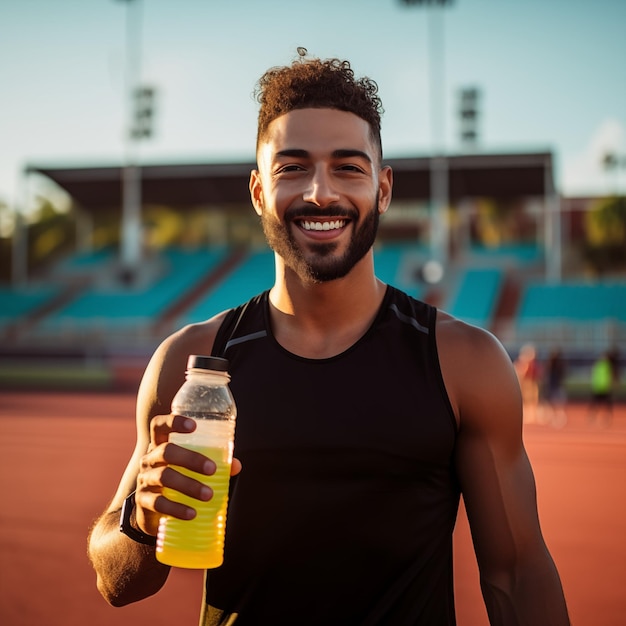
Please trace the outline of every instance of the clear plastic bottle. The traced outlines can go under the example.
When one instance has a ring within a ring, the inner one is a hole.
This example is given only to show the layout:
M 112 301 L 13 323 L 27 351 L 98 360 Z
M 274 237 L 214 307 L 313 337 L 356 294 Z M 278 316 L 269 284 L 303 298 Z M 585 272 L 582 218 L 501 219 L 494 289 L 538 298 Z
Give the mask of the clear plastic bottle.
M 217 467 L 216 473 L 208 477 L 177 466 L 171 466 L 176 470 L 209 486 L 213 491 L 213 498 L 207 502 L 200 501 L 168 488 L 163 489 L 164 496 L 171 500 L 185 504 L 195 509 L 197 514 L 193 520 L 182 520 L 164 515 L 160 520 L 157 541 L 156 555 L 159 562 L 178 567 L 208 569 L 222 565 L 230 473 L 233 452 L 236 408 L 229 386 L 228 361 L 222 358 L 191 355 L 188 360 L 185 382 L 177 393 L 172 403 L 172 413 L 195 419 L 197 428 L 191 433 L 171 433 L 169 439 L 178 445 L 198 451 L 214 461 Z

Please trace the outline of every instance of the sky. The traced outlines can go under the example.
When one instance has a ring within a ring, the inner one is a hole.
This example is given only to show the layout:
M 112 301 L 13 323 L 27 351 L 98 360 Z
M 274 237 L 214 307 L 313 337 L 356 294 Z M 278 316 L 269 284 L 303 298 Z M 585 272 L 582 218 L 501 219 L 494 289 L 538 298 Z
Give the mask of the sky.
M 477 87 L 480 91 L 478 151 L 486 153 L 552 151 L 557 189 L 565 196 L 598 195 L 626 191 L 626 0 L 456 0 L 445 9 L 422 6 L 407 7 L 399 0 L 135 0 L 140 18 L 129 49 L 126 34 L 129 3 L 123 0 L 0 0 L 0 202 L 13 208 L 23 201 L 22 173 L 27 166 L 73 167 L 122 164 L 125 159 L 128 91 L 125 77 L 129 59 L 138 59 L 140 83 L 157 88 L 153 138 L 140 142 L 139 157 L 143 163 L 174 163 L 254 161 L 257 105 L 252 96 L 255 81 L 269 67 L 291 63 L 301 45 L 313 56 L 349 59 L 357 75 L 367 75 L 378 83 L 385 110 L 382 129 L 385 157 L 425 156 L 438 144 L 450 154 L 468 151 L 459 141 L 458 94 L 462 88 Z M 602 156 L 609 151 L 620 155 L 624 166 L 610 173 L 602 166 Z M 433 130 L 438 110 L 444 125 L 442 135 Z M 441 53 L 433 56 L 430 40 Z M 433 87 L 442 97 L 431 98 Z M 433 58 L 440 71 L 431 71 Z

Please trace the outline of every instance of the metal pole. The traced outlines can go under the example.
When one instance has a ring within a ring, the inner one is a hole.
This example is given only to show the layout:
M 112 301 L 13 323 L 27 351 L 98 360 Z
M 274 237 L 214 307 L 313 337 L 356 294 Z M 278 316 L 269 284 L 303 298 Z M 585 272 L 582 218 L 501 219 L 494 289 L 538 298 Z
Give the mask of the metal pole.
M 445 152 L 445 84 L 444 37 L 444 27 L 443 6 L 435 5 L 430 7 L 428 36 L 429 44 L 430 76 L 430 108 L 432 144 L 432 153 L 430 161 L 431 228 L 431 252 L 433 259 L 437 261 L 444 267 L 448 259 L 448 234 L 447 211 L 449 202 L 448 193 L 448 163 Z
M 138 156 L 138 141 L 133 135 L 134 95 L 140 81 L 141 65 L 141 0 L 126 0 L 127 5 L 126 20 L 126 74 L 125 78 L 126 88 L 126 118 L 128 126 L 125 130 L 125 162 L 122 175 L 122 191 L 123 195 L 121 229 L 121 262 L 124 275 L 132 281 L 141 260 L 141 242 L 142 232 L 141 207 L 142 203 L 141 190 L 141 172 Z
M 432 152 L 430 162 L 431 229 L 430 240 L 432 260 L 438 262 L 443 269 L 448 258 L 449 238 L 448 232 L 447 213 L 449 200 L 448 195 L 448 163 L 444 149 L 445 135 L 445 120 L 444 39 L 444 23 L 443 12 L 447 4 L 452 4 L 452 0 L 400 0 L 405 6 L 426 5 L 430 10 L 428 34 L 430 74 L 430 110 L 432 145 Z
M 562 245 L 561 222 L 561 213 L 560 198 L 554 186 L 552 163 L 549 160 L 544 166 L 544 174 L 545 232 L 544 236 L 545 246 L 546 268 L 546 282 L 557 283 L 561 281 L 562 277 Z

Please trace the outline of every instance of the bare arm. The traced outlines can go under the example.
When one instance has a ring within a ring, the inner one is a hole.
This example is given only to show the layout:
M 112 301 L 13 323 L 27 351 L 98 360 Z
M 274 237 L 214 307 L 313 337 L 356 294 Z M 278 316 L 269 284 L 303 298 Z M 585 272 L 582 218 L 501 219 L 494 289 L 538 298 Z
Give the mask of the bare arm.
M 443 373 L 459 423 L 456 463 L 479 567 L 482 591 L 490 621 L 493 626 L 568 626 L 569 620 L 559 575 L 543 539 L 538 518 L 534 477 L 522 440 L 522 403 L 516 374 L 508 356 L 497 340 L 490 334 L 445 317 L 438 325 L 438 342 Z
M 171 401 L 184 379 L 187 356 L 192 353 L 210 354 L 215 331 L 220 322 L 213 320 L 206 324 L 190 327 L 169 338 L 156 350 L 144 374 L 137 398 L 136 420 L 137 438 L 135 449 L 111 502 L 90 533 L 88 544 L 89 557 L 96 572 L 98 589 L 107 601 L 117 607 L 140 600 L 157 592 L 165 584 L 170 568 L 156 561 L 155 548 L 134 541 L 119 531 L 120 512 L 125 498 L 132 492 L 136 492 L 136 518 L 133 525 L 148 534 L 156 535 L 159 517 L 166 514 L 185 519 L 191 519 L 196 513 L 193 509 L 167 500 L 161 495 L 164 485 L 200 500 L 209 500 L 212 494 L 202 489 L 201 483 L 186 477 L 167 466 L 171 464 L 187 467 L 201 473 L 212 474 L 215 470 L 215 464 L 202 455 L 167 443 L 169 433 L 173 431 L 185 432 L 195 427 L 182 417 L 170 414 Z M 237 472 L 240 466 L 235 461 L 233 468 Z

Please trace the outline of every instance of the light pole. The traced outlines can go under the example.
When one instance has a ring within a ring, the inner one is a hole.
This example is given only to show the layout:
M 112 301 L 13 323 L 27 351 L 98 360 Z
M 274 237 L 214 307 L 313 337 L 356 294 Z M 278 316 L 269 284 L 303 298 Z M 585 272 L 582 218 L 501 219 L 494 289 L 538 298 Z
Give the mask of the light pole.
M 138 156 L 138 141 L 146 135 L 137 132 L 137 111 L 140 89 L 141 61 L 141 0 L 118 0 L 126 3 L 126 38 L 125 87 L 126 121 L 128 125 L 124 131 L 125 159 L 122 176 L 121 256 L 121 269 L 120 276 L 123 281 L 133 283 L 141 258 L 142 221 L 141 212 L 142 203 L 141 188 L 141 171 Z
M 546 253 L 546 281 L 549 283 L 559 283 L 562 279 L 562 226 L 561 222 L 562 216 L 560 197 L 554 186 L 554 176 L 552 160 L 548 159 L 544 166 L 544 199 L 545 207 L 544 211 L 545 219 L 545 226 L 544 245 Z
M 402 4 L 408 6 L 420 6 L 425 5 L 429 7 L 428 45 L 429 51 L 430 105 L 430 117 L 432 150 L 430 160 L 431 231 L 430 242 L 432 259 L 444 267 L 448 258 L 448 238 L 447 211 L 449 202 L 448 191 L 448 163 L 445 152 L 445 125 L 444 32 L 443 8 L 452 4 L 452 0 L 401 0 Z

